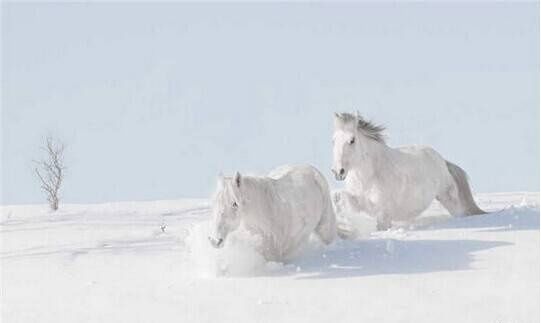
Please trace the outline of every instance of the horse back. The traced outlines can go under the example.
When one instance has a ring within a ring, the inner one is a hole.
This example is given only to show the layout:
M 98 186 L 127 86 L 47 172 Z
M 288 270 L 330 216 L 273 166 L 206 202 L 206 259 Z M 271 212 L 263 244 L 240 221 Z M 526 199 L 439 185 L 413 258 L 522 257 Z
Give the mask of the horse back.
M 404 160 L 405 163 L 410 162 L 418 165 L 426 171 L 426 167 L 431 168 L 433 167 L 437 169 L 446 169 L 445 159 L 439 154 L 436 150 L 429 146 L 419 145 L 412 145 L 410 146 L 405 146 L 399 147 L 395 149 L 400 155 L 400 159 Z
M 318 169 L 310 165 L 286 165 L 275 169 L 268 174 L 268 177 L 273 179 L 276 186 L 283 192 L 288 192 L 295 193 L 307 196 L 308 195 L 320 195 L 315 197 L 320 199 L 326 196 L 330 196 L 330 192 L 328 184 L 325 178 Z

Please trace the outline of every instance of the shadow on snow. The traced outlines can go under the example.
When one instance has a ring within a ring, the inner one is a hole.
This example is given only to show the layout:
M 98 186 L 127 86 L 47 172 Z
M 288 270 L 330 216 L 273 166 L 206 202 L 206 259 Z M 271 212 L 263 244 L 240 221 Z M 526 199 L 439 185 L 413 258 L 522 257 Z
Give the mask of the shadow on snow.
M 360 241 L 341 241 L 323 253 L 307 255 L 292 262 L 294 266 L 299 267 L 302 274 L 297 279 L 317 279 L 342 278 L 359 276 L 424 273 L 446 271 L 469 270 L 477 252 L 497 247 L 513 245 L 511 243 L 499 241 L 465 240 L 411 240 L 376 239 Z M 288 266 L 288 270 L 283 274 L 290 274 L 293 266 Z
M 535 230 L 539 230 L 540 226 L 540 214 L 538 208 L 524 207 L 516 207 L 512 206 L 503 210 L 486 214 L 472 216 L 453 218 L 448 218 L 444 221 L 417 226 L 416 230 L 451 229 L 483 229 L 482 232 L 495 232 L 512 231 Z

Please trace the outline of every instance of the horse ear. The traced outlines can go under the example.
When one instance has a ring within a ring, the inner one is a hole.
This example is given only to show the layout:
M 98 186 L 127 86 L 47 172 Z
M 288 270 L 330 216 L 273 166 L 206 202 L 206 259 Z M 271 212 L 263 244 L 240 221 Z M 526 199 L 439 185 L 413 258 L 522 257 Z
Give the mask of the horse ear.
M 341 114 L 337 112 L 334 112 L 334 126 L 335 128 L 339 128 L 343 126 L 343 120 Z
M 239 186 L 240 188 L 241 182 L 241 174 L 237 171 L 235 174 L 234 178 L 234 182 L 238 188 Z
M 222 172 L 219 173 L 217 178 L 219 183 L 222 184 L 223 184 L 224 180 L 224 176 Z

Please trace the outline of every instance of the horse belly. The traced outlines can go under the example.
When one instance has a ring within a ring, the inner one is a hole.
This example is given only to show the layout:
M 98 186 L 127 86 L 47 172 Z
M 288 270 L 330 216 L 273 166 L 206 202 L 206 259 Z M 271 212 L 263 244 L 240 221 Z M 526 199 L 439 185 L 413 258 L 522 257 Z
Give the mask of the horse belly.
M 437 191 L 437 186 L 432 183 L 410 183 L 395 184 L 391 190 L 382 188 L 380 189 L 373 188 L 364 192 L 364 197 L 368 204 L 369 213 L 375 216 L 382 215 L 389 216 L 392 220 L 405 221 L 413 219 L 419 215 L 430 206 L 431 202 L 435 199 Z
M 424 181 L 426 182 L 417 183 L 407 187 L 404 191 L 398 193 L 393 197 L 396 202 L 391 217 L 394 219 L 403 221 L 406 220 L 411 220 L 419 215 L 428 208 L 436 196 L 439 188 L 437 183 L 429 181 Z
M 422 201 L 418 201 L 414 204 L 410 204 L 406 203 L 396 208 L 394 213 L 391 216 L 393 220 L 404 221 L 412 220 L 418 216 L 429 207 L 431 203 L 434 198 L 430 199 L 426 199 Z

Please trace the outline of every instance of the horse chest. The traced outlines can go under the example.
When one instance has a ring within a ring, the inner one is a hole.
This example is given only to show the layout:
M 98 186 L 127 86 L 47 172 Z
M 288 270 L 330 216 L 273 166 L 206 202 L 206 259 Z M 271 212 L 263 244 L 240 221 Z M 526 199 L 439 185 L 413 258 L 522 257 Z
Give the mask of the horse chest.
M 387 212 L 389 208 L 393 209 L 397 203 L 400 204 L 403 197 L 393 189 L 394 186 L 384 185 L 384 183 L 375 181 L 367 183 L 357 182 L 357 185 L 349 189 L 358 199 L 365 210 L 374 214 L 383 212 Z

